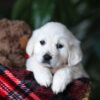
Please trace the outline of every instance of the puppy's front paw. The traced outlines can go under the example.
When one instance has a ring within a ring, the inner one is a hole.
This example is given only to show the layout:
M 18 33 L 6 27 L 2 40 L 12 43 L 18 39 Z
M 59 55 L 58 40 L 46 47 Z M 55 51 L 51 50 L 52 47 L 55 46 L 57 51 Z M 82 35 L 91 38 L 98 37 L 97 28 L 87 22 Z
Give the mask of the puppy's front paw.
M 34 74 L 34 75 L 37 82 L 42 86 L 49 87 L 52 81 L 52 75 L 50 71 L 48 69 L 44 68 L 41 70 L 37 70 L 39 71 Z
M 58 94 L 59 92 L 63 92 L 66 87 L 67 84 L 64 82 L 67 80 L 56 78 L 53 80 L 52 89 L 55 94 Z
M 58 92 L 63 92 L 64 91 L 66 87 L 71 81 L 69 76 L 65 76 L 67 75 L 61 71 L 58 71 L 54 76 L 52 87 L 53 92 L 56 94 L 60 93 Z

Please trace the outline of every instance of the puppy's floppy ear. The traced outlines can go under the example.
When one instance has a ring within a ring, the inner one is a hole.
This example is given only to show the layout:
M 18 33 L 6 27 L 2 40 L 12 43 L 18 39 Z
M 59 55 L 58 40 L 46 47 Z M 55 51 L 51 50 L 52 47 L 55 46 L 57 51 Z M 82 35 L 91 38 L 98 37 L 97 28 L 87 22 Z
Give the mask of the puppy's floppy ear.
M 27 52 L 28 56 L 31 56 L 33 52 L 34 44 L 33 46 L 34 42 L 33 35 L 29 40 L 26 47 L 26 54 Z
M 27 56 L 31 56 L 33 54 L 34 44 L 36 39 L 35 38 L 36 31 L 37 30 L 33 31 L 32 35 L 27 44 L 26 49 L 26 53 L 29 55 Z
M 77 39 L 73 38 L 75 39 L 70 41 L 72 42 L 69 43 L 69 51 L 68 64 L 69 66 L 73 66 L 79 63 L 80 61 L 81 63 L 82 57 L 82 53 L 80 47 L 80 43 Z

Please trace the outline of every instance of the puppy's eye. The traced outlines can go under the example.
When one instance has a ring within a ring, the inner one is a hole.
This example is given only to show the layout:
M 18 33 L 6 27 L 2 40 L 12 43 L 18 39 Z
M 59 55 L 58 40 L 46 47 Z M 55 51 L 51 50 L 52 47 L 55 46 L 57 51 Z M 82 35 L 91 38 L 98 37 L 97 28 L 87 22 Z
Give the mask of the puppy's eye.
M 63 48 L 63 45 L 58 43 L 56 46 L 58 50 L 59 49 Z
M 45 41 L 43 40 L 41 40 L 40 43 L 41 45 L 45 45 Z

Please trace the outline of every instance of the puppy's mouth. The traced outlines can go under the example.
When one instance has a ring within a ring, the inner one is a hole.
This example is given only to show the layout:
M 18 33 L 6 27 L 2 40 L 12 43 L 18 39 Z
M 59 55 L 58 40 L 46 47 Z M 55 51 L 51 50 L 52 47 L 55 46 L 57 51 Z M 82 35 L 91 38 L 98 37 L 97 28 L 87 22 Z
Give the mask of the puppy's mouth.
M 52 74 L 53 74 L 58 70 L 64 67 L 61 66 L 59 67 L 60 66 L 56 67 L 52 66 L 53 65 L 49 62 L 45 62 L 45 61 L 41 64 L 45 65 L 43 66 L 49 68 Z
M 51 65 L 50 61 L 44 61 L 43 59 L 42 63 L 47 65 Z
M 44 61 L 43 59 L 42 63 L 43 65 L 49 68 L 53 67 L 52 66 L 50 61 Z
M 41 63 L 48 64 L 50 65 L 50 61 L 44 61 Z

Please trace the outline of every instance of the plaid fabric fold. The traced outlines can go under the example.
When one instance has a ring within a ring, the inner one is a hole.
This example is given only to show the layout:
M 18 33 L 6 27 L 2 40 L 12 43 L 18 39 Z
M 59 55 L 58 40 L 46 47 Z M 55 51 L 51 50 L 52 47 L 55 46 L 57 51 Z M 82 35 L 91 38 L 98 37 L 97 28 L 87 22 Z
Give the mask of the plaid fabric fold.
M 5 66 L 4 68 L 1 64 L 0 66 L 0 94 L 1 96 L 0 97 L 4 98 L 6 100 L 41 100 L 34 92 L 33 90 L 32 92 L 28 86 L 27 88 L 28 82 L 27 83 L 22 80 L 23 81 L 20 80 L 12 74 L 10 70 L 8 70 Z M 29 83 L 31 83 L 30 81 Z
M 62 93 L 56 94 L 58 95 L 53 94 L 52 90 L 49 88 L 47 88 L 43 87 L 36 83 L 36 81 L 34 79 L 33 73 L 29 71 L 23 70 L 14 69 L 10 69 L 4 66 L 0 65 L 0 100 L 79 100 L 79 98 L 83 96 L 87 91 L 89 86 L 89 80 L 84 78 L 76 80 L 69 85 L 63 93 Z M 77 94 L 76 92 L 77 90 Z

